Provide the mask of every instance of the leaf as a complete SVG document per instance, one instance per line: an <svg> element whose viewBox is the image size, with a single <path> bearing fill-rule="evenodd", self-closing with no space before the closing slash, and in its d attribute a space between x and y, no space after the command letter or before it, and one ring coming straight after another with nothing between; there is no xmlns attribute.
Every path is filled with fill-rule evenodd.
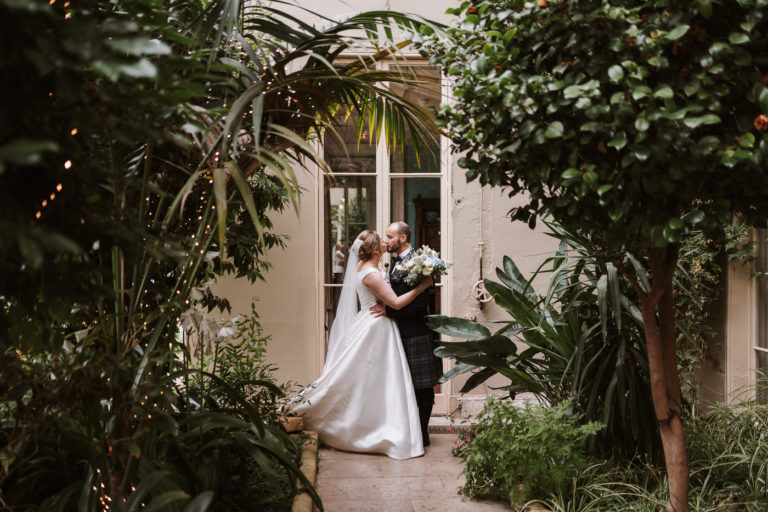
<svg viewBox="0 0 768 512"><path fill-rule="evenodd" d="M582 95L582 90L581 86L577 85L572 85L566 88L563 91L565 99L571 99L576 98Z"/></svg>
<svg viewBox="0 0 768 512"><path fill-rule="evenodd" d="M545 130L544 136L549 139L562 137L564 131L564 127L562 123L558 121L555 121L548 126L546 132Z"/></svg>
<svg viewBox="0 0 768 512"><path fill-rule="evenodd" d="M632 94L633 99L638 100L648 96L648 95L652 94L652 90L648 86L640 85L633 89Z"/></svg>
<svg viewBox="0 0 768 512"><path fill-rule="evenodd" d="M113 49L131 55L167 55L171 53L171 48L166 44L157 39L151 39L144 37L133 37L127 38L107 39L106 44Z"/></svg>
<svg viewBox="0 0 768 512"><path fill-rule="evenodd" d="M600 123L595 121L591 121L584 124L580 126L580 131L595 132L600 128Z"/></svg>
<svg viewBox="0 0 768 512"><path fill-rule="evenodd" d="M465 363L459 363L441 376L440 380L441 384L447 382L459 375L476 369L478 366ZM446 356L451 357L450 353L446 352Z"/></svg>
<svg viewBox="0 0 768 512"><path fill-rule="evenodd" d="M196 496L193 500L190 501L184 509L184 512L206 512L213 500L214 496L214 491L204 491Z"/></svg>
<svg viewBox="0 0 768 512"><path fill-rule="evenodd" d="M485 339L477 341L478 348L489 355L500 356L508 356L517 354L517 345L511 340L508 337L500 335L493 335Z"/></svg>
<svg viewBox="0 0 768 512"><path fill-rule="evenodd" d="M667 86L668 85L663 85L654 92L654 96L659 98L666 99L670 99L674 97L674 93L671 87Z"/></svg>
<svg viewBox="0 0 768 512"><path fill-rule="evenodd" d="M138 509L139 505L145 498L151 490L170 475L167 471L157 470L148 474L144 474L135 489L129 497L125 505L127 510L133 510Z"/></svg>
<svg viewBox="0 0 768 512"><path fill-rule="evenodd" d="M49 140L42 140L23 138L17 138L3 144L0 148L0 161L7 161L21 165L33 165L39 163L42 159L42 153L47 152L55 152L59 150L59 146L55 141Z"/></svg>
<svg viewBox="0 0 768 512"><path fill-rule="evenodd" d="M189 498L189 495L185 492L181 490L176 490L174 491L167 491L153 498L146 508L142 508L142 511L146 512L150 512L163 510L167 510L167 506L175 501L184 500Z"/></svg>
<svg viewBox="0 0 768 512"><path fill-rule="evenodd" d="M597 193L600 198L601 197L613 188L613 184L606 184L599 187L598 186Z"/></svg>
<svg viewBox="0 0 768 512"><path fill-rule="evenodd" d="M611 80L615 83L619 82L624 76L624 72L623 68L619 65L612 65L608 70L608 75Z"/></svg>
<svg viewBox="0 0 768 512"><path fill-rule="evenodd" d="M486 327L480 324L465 319L440 315L431 315L427 317L427 323L430 328L442 334L453 337L458 338L478 340L491 336L490 330Z"/></svg>
<svg viewBox="0 0 768 512"><path fill-rule="evenodd" d="M607 275L603 274L598 280L596 287L600 318L600 322L603 341L607 340L608 303L607 297L608 293Z"/></svg>
<svg viewBox="0 0 768 512"><path fill-rule="evenodd" d="M638 131L643 132L647 131L650 126L650 122L644 117L638 117L635 121L635 127Z"/></svg>
<svg viewBox="0 0 768 512"><path fill-rule="evenodd" d="M143 58L133 64L121 66L120 71L123 74L135 78L148 78L152 79L156 77L157 73L157 67L147 59Z"/></svg>
<svg viewBox="0 0 768 512"><path fill-rule="evenodd" d="M739 146L743 148L750 148L754 146L755 140L755 136L751 133L747 132L739 137Z"/></svg>
<svg viewBox="0 0 768 512"><path fill-rule="evenodd" d="M622 149L627 143L627 139L622 137L618 138L616 138L611 140L607 145L609 147L615 148L618 150Z"/></svg>
<svg viewBox="0 0 768 512"><path fill-rule="evenodd" d="M573 168L570 168L563 172L561 176L564 180L569 180L577 178L581 176L581 172L577 169Z"/></svg>
<svg viewBox="0 0 768 512"><path fill-rule="evenodd" d="M619 289L619 281L618 270L613 263L609 262L606 264L608 284L617 329L622 330L622 318L621 295Z"/></svg>
<svg viewBox="0 0 768 512"><path fill-rule="evenodd" d="M683 220L691 225L695 225L703 221L705 217L705 213L699 209L695 209L683 216Z"/></svg>
<svg viewBox="0 0 768 512"><path fill-rule="evenodd" d="M701 125L702 123L702 118L700 117L689 117L684 119L683 118L683 123L689 128L694 129Z"/></svg>
<svg viewBox="0 0 768 512"><path fill-rule="evenodd" d="M669 225L665 225L663 229L663 236L664 240L668 243L675 243L679 240L680 236L680 230L672 229Z"/></svg>
<svg viewBox="0 0 768 512"><path fill-rule="evenodd" d="M686 34L691 27L688 25L684 24L676 27L667 35L667 39L674 41L680 38Z"/></svg>
<svg viewBox="0 0 768 512"><path fill-rule="evenodd" d="M729 34L728 39L730 43L735 45L742 44L746 43L750 41L749 37L745 34L740 32L733 32Z"/></svg>
<svg viewBox="0 0 768 512"><path fill-rule="evenodd" d="M684 85L684 91L686 95L690 97L691 96L695 95L699 91L701 87L701 83L697 80Z"/></svg>
<svg viewBox="0 0 768 512"><path fill-rule="evenodd" d="M225 168L216 168L212 170L213 176L213 193L215 198L219 245L219 251L223 255L226 247L225 243L227 208L228 201L226 187L226 172Z"/></svg>
<svg viewBox="0 0 768 512"><path fill-rule="evenodd" d="M492 368L484 368L479 371L471 375L462 387L460 391L462 393L466 393L470 391L498 373Z"/></svg>
<svg viewBox="0 0 768 512"><path fill-rule="evenodd" d="M768 87L762 86L758 95L758 100L763 114L768 114Z"/></svg>
<svg viewBox="0 0 768 512"><path fill-rule="evenodd" d="M230 175L233 178L236 185L245 204L246 209L250 217L252 223L257 233L261 236L263 230L261 222L257 213L251 189L237 164L233 160L225 163L226 168L230 171Z"/></svg>
<svg viewBox="0 0 768 512"><path fill-rule="evenodd" d="M713 12L713 8L711 0L699 0L698 5L698 9L702 16L706 19L710 19Z"/></svg>

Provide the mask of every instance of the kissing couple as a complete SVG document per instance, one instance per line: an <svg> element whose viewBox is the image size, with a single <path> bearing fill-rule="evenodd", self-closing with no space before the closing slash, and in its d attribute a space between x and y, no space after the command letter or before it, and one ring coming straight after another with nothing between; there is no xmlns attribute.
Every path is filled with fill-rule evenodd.
<svg viewBox="0 0 768 512"><path fill-rule="evenodd" d="M350 250L340 298L330 333L326 360L321 376L282 407L281 411L303 416L306 428L317 431L322 442L331 447L352 452L381 453L396 459L406 459L423 455L425 446L429 445L428 424L434 402L434 387L442 373L442 362L433 352L436 347L435 333L427 327L425 318L428 313L428 294L424 292L434 284L432 278L426 278L414 286L407 284L398 270L401 264L413 256L410 244L411 229L403 222L395 222L386 229L383 237L369 229L360 233ZM388 251L393 253L388 277L379 267L382 255Z"/></svg>

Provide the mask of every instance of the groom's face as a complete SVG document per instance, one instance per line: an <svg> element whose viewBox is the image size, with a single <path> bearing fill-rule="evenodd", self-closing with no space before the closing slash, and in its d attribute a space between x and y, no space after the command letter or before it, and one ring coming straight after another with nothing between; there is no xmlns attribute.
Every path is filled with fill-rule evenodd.
<svg viewBox="0 0 768 512"><path fill-rule="evenodd" d="M400 234L396 226L389 226L385 231L384 235L383 240L386 245L389 252L399 253L405 240L405 235L400 235Z"/></svg>

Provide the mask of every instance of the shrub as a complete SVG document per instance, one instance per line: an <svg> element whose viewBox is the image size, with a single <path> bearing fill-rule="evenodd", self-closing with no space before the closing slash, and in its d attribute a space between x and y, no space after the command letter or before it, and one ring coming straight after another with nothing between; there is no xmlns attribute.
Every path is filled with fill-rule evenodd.
<svg viewBox="0 0 768 512"><path fill-rule="evenodd" d="M595 422L580 424L582 416L571 412L571 403L562 402L550 408L542 406L520 408L508 401L490 397L479 417L473 439L458 451L465 457L465 468L466 482L462 490L470 498L510 499L513 503L522 503L529 499L543 497L549 492L562 491L577 472L588 463L583 447L585 439L599 431L604 427Z"/></svg>
<svg viewBox="0 0 768 512"><path fill-rule="evenodd" d="M690 510L694 512L723 512L737 510L744 512L768 511L768 444L764 441L768 427L768 406L747 399L733 405L712 405L706 416L692 415L686 426L687 447L690 458ZM630 462L618 459L595 460L574 479L573 487L566 492L554 493L545 501L545 505L554 512L624 511L653 512L661 510L667 498L667 481L660 467L645 460L637 458Z"/></svg>

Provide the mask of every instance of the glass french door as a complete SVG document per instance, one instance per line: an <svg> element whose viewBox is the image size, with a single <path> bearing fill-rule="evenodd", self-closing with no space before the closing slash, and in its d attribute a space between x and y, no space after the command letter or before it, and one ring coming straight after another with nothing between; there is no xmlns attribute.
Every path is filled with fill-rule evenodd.
<svg viewBox="0 0 768 512"><path fill-rule="evenodd" d="M444 156L447 148L436 131L428 134L426 143L418 147L411 136L406 136L406 142L390 151L382 141L371 141L365 130L359 138L354 117L340 116L333 130L327 130L324 139L324 157L331 171L320 177L322 194L321 236L321 258L323 273L323 327L326 345L340 293L348 252L357 235L366 228L382 233L391 222L403 220L412 228L411 244L416 248L426 245L440 251L444 249L442 234L445 226L444 199L446 184ZM443 94L439 69L428 66L413 66L423 82L432 82L431 86L392 85L396 92L428 108L438 108ZM441 313L441 291L439 287L431 303L431 314Z"/></svg>

